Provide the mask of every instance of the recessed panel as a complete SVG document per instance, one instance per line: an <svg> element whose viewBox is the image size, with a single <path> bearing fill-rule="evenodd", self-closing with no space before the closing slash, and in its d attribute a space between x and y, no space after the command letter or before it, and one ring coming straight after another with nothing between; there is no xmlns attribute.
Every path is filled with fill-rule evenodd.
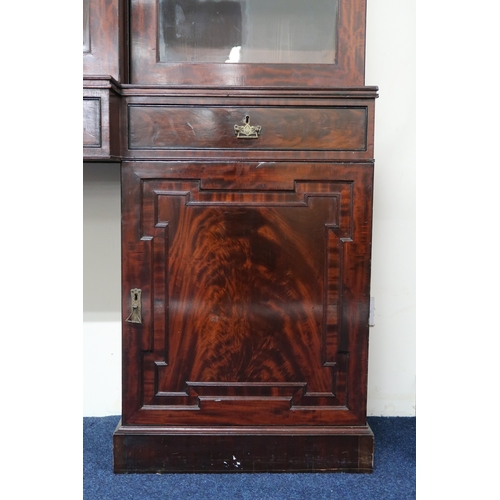
<svg viewBox="0 0 500 500"><path fill-rule="evenodd" d="M102 143L101 130L101 99L97 97L95 98L83 98L83 147L91 147L100 148Z"/></svg>
<svg viewBox="0 0 500 500"><path fill-rule="evenodd" d="M258 406L271 420L301 424L317 419L328 422L332 412L346 407L347 359L339 347L343 344L341 331L342 285L338 271L346 240L351 234L350 210L352 195L350 183L318 182L296 182L293 190L262 191L234 191L202 189L199 181L148 180L143 183L142 240L149 245L155 274L151 286L154 309L149 337L144 335L143 410L157 409L172 421L182 418L222 419L227 423L239 419Z"/></svg>

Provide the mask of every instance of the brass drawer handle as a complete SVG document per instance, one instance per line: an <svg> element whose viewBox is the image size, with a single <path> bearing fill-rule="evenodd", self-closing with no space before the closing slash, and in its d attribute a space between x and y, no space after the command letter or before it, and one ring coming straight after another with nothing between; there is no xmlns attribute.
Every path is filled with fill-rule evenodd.
<svg viewBox="0 0 500 500"><path fill-rule="evenodd" d="M142 324L141 303L141 289L135 288L131 290L131 312L126 321L126 322Z"/></svg>
<svg viewBox="0 0 500 500"><path fill-rule="evenodd" d="M254 126L250 125L250 118L247 114L244 119L245 125L234 125L235 135L236 133L237 138L245 139L249 139L258 138L261 131L261 125Z"/></svg>

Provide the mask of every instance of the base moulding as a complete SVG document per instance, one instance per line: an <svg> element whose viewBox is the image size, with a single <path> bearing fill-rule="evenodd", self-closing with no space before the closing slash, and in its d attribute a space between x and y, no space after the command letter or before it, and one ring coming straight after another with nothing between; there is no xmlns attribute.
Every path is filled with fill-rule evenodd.
<svg viewBox="0 0 500 500"><path fill-rule="evenodd" d="M369 426L315 427L292 427L288 426L272 427L188 427L122 426L121 420L113 435L114 473L248 472L373 472L374 435Z"/></svg>

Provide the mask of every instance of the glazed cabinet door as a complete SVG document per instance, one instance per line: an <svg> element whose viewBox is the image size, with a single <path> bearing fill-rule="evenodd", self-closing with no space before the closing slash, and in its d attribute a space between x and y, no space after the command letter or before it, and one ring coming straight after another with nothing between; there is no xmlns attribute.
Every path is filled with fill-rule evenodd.
<svg viewBox="0 0 500 500"><path fill-rule="evenodd" d="M126 15L128 8L128 0L83 0L83 77L94 76L105 78L110 77L119 82L126 82L128 67L126 55L126 37L128 33Z"/></svg>
<svg viewBox="0 0 500 500"><path fill-rule="evenodd" d="M364 36L366 0L272 0L224 0L131 0L131 83L182 85L249 86L328 87L362 86L364 82Z"/></svg>
<svg viewBox="0 0 500 500"><path fill-rule="evenodd" d="M365 163L351 164L288 162L155 161L122 163L123 342L123 425L200 426L280 426L365 425L373 164Z"/></svg>

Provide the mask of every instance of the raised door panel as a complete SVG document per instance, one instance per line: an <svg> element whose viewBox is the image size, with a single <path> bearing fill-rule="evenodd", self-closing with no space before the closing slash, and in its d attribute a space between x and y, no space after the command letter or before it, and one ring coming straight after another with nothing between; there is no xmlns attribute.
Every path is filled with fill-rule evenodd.
<svg viewBox="0 0 500 500"><path fill-rule="evenodd" d="M372 164L351 165L282 163L215 164L172 162L174 163L124 163L122 173L123 199L124 425L353 425L365 423L371 212ZM141 323L131 323L134 289L141 289Z"/></svg>

